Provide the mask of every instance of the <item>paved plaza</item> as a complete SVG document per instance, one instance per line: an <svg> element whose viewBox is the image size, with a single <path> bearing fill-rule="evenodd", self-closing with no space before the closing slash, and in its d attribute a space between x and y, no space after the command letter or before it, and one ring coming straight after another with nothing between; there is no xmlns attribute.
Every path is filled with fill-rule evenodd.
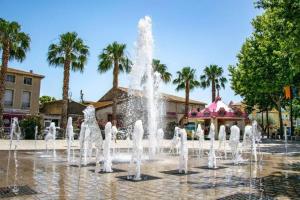
<svg viewBox="0 0 300 200"><path fill-rule="evenodd" d="M219 168L215 170L207 169L207 154L200 158L196 150L192 148L195 144L189 141L189 160L188 165L189 171L188 175L177 174L178 156L169 154L167 149L153 160L145 159L142 164L142 173L148 179L138 182L129 181L125 178L130 175L128 171L129 163L119 158L130 158L127 152L126 143L116 154L116 158L113 163L114 173L94 173L95 164L91 162L88 166L78 167L76 162L72 164L66 162L66 152L62 141L57 144L58 148L57 157L53 158L50 151L46 153L41 143L37 143L37 150L23 150L15 151L0 150L0 199L107 199L300 199L300 153L296 153L300 144L295 142L288 144L288 154L285 154L284 144L279 141L266 141L260 146L263 153L261 162L251 164L247 161L240 165L234 166L230 159L218 159ZM19 194L12 194L6 186L25 186L19 188ZM243 158L247 159L249 154L245 154ZM80 152L76 149L77 159ZM20 149L24 145L21 140ZM7 141L1 141L2 146Z"/></svg>

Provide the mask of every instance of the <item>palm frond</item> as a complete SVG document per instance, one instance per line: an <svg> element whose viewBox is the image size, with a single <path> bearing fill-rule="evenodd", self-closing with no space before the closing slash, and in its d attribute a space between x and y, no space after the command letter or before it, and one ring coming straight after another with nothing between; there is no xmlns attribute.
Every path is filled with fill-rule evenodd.
<svg viewBox="0 0 300 200"><path fill-rule="evenodd" d="M68 32L63 34L62 35L61 33L59 42L56 44L50 44L48 51L48 54L47 59L50 65L59 66L64 66L67 60L70 64L71 70L74 71L78 71L83 72L84 68L85 63L86 65L88 54L89 56L89 50L88 46L84 44L83 39L79 38L76 32Z"/></svg>

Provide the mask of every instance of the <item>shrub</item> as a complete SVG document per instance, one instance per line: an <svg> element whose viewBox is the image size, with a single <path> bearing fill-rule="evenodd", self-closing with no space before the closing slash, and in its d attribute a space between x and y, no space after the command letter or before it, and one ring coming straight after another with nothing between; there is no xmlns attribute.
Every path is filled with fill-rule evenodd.
<svg viewBox="0 0 300 200"><path fill-rule="evenodd" d="M300 127L296 127L295 130L295 134L296 136L300 136Z"/></svg>
<svg viewBox="0 0 300 200"><path fill-rule="evenodd" d="M41 118L39 116L31 115L30 116L26 116L20 123L20 128L21 126L22 133L24 133L24 139L35 139L35 127L38 126L38 133L42 132L41 131Z"/></svg>

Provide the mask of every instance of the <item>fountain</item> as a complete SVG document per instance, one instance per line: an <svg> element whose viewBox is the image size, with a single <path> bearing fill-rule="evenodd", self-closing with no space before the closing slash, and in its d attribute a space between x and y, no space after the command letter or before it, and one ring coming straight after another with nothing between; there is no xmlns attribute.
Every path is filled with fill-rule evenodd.
<svg viewBox="0 0 300 200"><path fill-rule="evenodd" d="M132 156L130 164L130 166L135 166L135 171L134 175L132 179L137 181L142 179L141 174L141 164L143 152L143 146L142 141L144 133L143 125L141 120L137 120L135 124L133 133L132 135L133 139ZM128 176L128 180L129 179L132 177Z"/></svg>
<svg viewBox="0 0 300 200"><path fill-rule="evenodd" d="M17 140L15 144L14 143L15 147L14 149L16 150L19 143L20 138L21 134L21 130L19 126L18 118L14 117L13 120L11 127L10 134L10 150L11 150L13 142L13 140L14 136L15 136Z"/></svg>
<svg viewBox="0 0 300 200"><path fill-rule="evenodd" d="M188 160L188 153L187 138L187 134L185 129L180 129L180 136L181 142L180 147L179 164L179 173L187 173L188 171L188 166L187 168Z"/></svg>
<svg viewBox="0 0 300 200"><path fill-rule="evenodd" d="M198 124L197 128L196 133L195 133L198 138L199 144L199 156L201 157L203 155L204 139L204 132L201 126L201 124Z"/></svg>
<svg viewBox="0 0 300 200"><path fill-rule="evenodd" d="M231 149L232 156L233 162L235 165L240 163L242 160L241 156L239 152L240 148L239 150L240 131L239 127L235 124L230 128L230 132L231 131L229 142Z"/></svg>
<svg viewBox="0 0 300 200"><path fill-rule="evenodd" d="M252 148L252 154L254 157L254 161L257 162L257 147L256 143L258 143L258 146L261 141L261 133L258 129L258 125L256 120L254 120L252 124L252 130L251 137L252 135L251 139L252 145L251 144ZM260 153L260 148L259 151Z"/></svg>
<svg viewBox="0 0 300 200"><path fill-rule="evenodd" d="M53 157L56 157L55 141L56 139L56 127L54 122L51 122L48 130L47 131L45 138L46 144L46 150L48 154L48 143L51 139L52 143L53 153Z"/></svg>
<svg viewBox="0 0 300 200"><path fill-rule="evenodd" d="M172 140L169 153L173 153L178 154L179 150L179 146L180 140L179 134L180 128L176 127L175 127L174 131L174 135Z"/></svg>
<svg viewBox="0 0 300 200"><path fill-rule="evenodd" d="M219 149L220 153L222 150L224 153L224 158L227 159L226 143L226 134L225 127L226 126L222 125L221 124L218 137L219 143Z"/></svg>
<svg viewBox="0 0 300 200"><path fill-rule="evenodd" d="M247 124L244 129L244 132L242 146L242 152L247 151L245 150L251 149L253 140L252 139L253 132L252 130L252 126L249 124Z"/></svg>
<svg viewBox="0 0 300 200"><path fill-rule="evenodd" d="M215 135L215 127L213 123L211 123L210 128L209 134L210 142L210 149L208 157L208 168L215 168L213 169L217 168L216 159L215 151L214 147Z"/></svg>
<svg viewBox="0 0 300 200"><path fill-rule="evenodd" d="M156 133L161 119L159 113L162 112L163 104L162 104L159 91L160 75L159 73L154 73L152 65L153 53L153 47L152 24L150 17L147 16L139 20L138 27L138 38L136 44L136 56L134 64L130 73L129 95L131 95L131 97L128 104L127 119L135 120L140 119L144 116L144 119L147 123L146 131L148 135L149 141L149 157L152 158L155 156L157 147ZM143 96L146 101L146 108L144 108L143 100L135 98L134 95L137 90L143 91ZM141 114L141 110L146 112L146 115ZM138 103L135 101L141 101ZM136 116L140 114L142 116ZM129 124L133 124L131 121Z"/></svg>
<svg viewBox="0 0 300 200"><path fill-rule="evenodd" d="M13 139L15 136L17 141L14 144L14 155L15 171L14 182L12 187L11 188L12 192L18 195L19 189L17 185L18 183L18 164L17 153L17 149L19 142L21 134L21 130L19 126L18 119L19 118L14 117L11 125L10 136L10 145L8 159L6 171L6 182L8 186L9 184L9 174L10 166L11 152L13 144Z"/></svg>
<svg viewBox="0 0 300 200"><path fill-rule="evenodd" d="M69 117L67 123L66 136L67 134L67 161L70 162L71 156L71 149L72 151L72 161L76 160L75 159L75 155L73 147L72 149L72 145L74 142L74 135L72 121L72 117Z"/></svg>
<svg viewBox="0 0 300 200"><path fill-rule="evenodd" d="M103 141L100 129L96 120L95 113L95 109L93 106L89 106L83 111L84 115L84 120L81 125L80 136L80 164L79 164L81 167L81 162L82 152L83 154L83 164L86 165L91 161L92 154L93 150L93 143L96 149L96 166L99 167L100 155Z"/></svg>
<svg viewBox="0 0 300 200"><path fill-rule="evenodd" d="M164 137L164 133L163 129L159 128L161 129L158 129L156 139L157 137L157 152L160 153L161 153L163 146L162 148L162 144Z"/></svg>
<svg viewBox="0 0 300 200"><path fill-rule="evenodd" d="M115 124L114 126L113 124L112 129L112 147L111 147L113 151L113 155L115 155L116 151L116 146L117 136L118 130Z"/></svg>
<svg viewBox="0 0 300 200"><path fill-rule="evenodd" d="M34 135L35 141L35 150L37 150L37 140L38 130L38 126L35 126L35 137Z"/></svg>
<svg viewBox="0 0 300 200"><path fill-rule="evenodd" d="M111 122L107 122L107 124L105 126L105 138L103 152L104 158L103 171L106 172L111 172L113 171L111 167L112 167L112 163L111 152L110 153L111 149L112 129L112 126Z"/></svg>

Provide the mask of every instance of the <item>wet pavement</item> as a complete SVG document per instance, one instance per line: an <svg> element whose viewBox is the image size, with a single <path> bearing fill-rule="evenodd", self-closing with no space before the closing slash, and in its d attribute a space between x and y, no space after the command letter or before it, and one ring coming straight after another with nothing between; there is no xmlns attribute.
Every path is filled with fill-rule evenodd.
<svg viewBox="0 0 300 200"><path fill-rule="evenodd" d="M235 166L230 159L226 160L218 159L218 170L207 170L207 156L200 158L196 156L190 151L188 167L191 172L186 175L179 174L174 171L178 166L178 156L173 156L166 154L159 155L155 161L144 161L142 165L142 174L147 177L145 181L135 182L126 180L128 174L128 163L124 162L113 163L114 173L95 173L93 164L83 167L76 166L76 163L70 164L66 163L66 154L65 150L57 151L57 158L52 158L50 154L47 156L45 151L29 151L23 150L15 151L0 151L0 199L97 199L192 199L300 199L300 154L287 154L275 153L270 149L271 154L263 154L261 163L253 163L247 162L243 165ZM10 193L11 189L7 186L22 186L18 193Z"/></svg>

